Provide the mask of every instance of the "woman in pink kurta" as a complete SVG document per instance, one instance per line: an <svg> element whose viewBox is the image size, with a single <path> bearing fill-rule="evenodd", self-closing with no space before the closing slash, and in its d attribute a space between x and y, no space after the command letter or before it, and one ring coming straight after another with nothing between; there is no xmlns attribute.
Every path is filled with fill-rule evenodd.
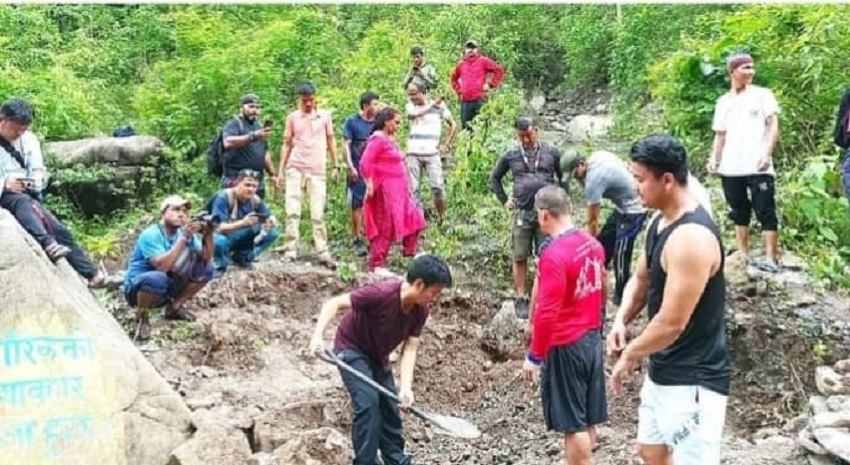
<svg viewBox="0 0 850 465"><path fill-rule="evenodd" d="M417 252L419 234L426 226L424 215L411 197L403 153L395 142L393 137L401 125L401 114L393 108L385 108L376 115L373 125L373 132L367 142L360 164L360 173L367 185L366 197L363 208L367 238L370 242L369 253L369 270L384 274L390 273L386 268L387 257L391 246L394 242L402 242L404 256L412 256Z"/></svg>

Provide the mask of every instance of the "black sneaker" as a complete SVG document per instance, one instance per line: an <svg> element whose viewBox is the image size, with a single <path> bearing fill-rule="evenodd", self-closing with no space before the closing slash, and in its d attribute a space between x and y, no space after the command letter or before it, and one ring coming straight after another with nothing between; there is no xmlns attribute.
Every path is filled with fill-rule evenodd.
<svg viewBox="0 0 850 465"><path fill-rule="evenodd" d="M528 319L529 315L529 301L528 297L522 296L524 297L518 297L515 302L515 311L517 318L522 319Z"/></svg>

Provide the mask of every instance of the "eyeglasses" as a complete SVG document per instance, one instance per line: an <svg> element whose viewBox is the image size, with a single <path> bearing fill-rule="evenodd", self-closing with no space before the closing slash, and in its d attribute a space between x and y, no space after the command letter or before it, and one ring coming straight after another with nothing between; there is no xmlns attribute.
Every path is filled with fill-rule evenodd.
<svg viewBox="0 0 850 465"><path fill-rule="evenodd" d="M240 171L239 171L236 178L241 179L247 177L253 178L255 179L259 179L261 173L259 171L248 169L244 169Z"/></svg>

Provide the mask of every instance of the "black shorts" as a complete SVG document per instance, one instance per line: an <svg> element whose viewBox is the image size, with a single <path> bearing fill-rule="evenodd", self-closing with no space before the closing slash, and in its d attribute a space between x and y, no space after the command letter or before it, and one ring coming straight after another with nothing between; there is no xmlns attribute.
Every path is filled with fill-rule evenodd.
<svg viewBox="0 0 850 465"><path fill-rule="evenodd" d="M548 353L541 372L541 397L545 422L547 430L565 434L585 432L589 427L608 421L602 337L598 330L590 330L581 339L571 344L552 348Z"/></svg>
<svg viewBox="0 0 850 465"><path fill-rule="evenodd" d="M778 220L776 212L775 195L775 183L774 176L766 174L745 176L722 176L722 185L725 199L729 207L729 219L737 226L749 226L753 212L764 231L776 231L778 227Z"/></svg>

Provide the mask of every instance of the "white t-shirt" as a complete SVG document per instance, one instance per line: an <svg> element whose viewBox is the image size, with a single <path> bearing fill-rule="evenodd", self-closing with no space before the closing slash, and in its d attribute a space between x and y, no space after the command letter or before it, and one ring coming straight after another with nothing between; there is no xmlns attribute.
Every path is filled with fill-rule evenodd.
<svg viewBox="0 0 850 465"><path fill-rule="evenodd" d="M776 175L773 166L762 172L758 172L758 161L766 154L768 147L767 117L780 114L779 105L772 92L767 88L751 85L737 95L732 91L727 92L717 102L714 113L712 128L715 132L726 132L726 137L718 172L724 176L745 176L757 174Z"/></svg>
<svg viewBox="0 0 850 465"><path fill-rule="evenodd" d="M713 216L712 206L709 193L703 186L697 178L691 174L688 175L688 191L691 196L699 202L701 206L706 209L709 215Z"/></svg>
<svg viewBox="0 0 850 465"><path fill-rule="evenodd" d="M447 120L451 118L451 113L444 101L438 107L429 109L425 114L410 121L410 130L408 138L407 153L421 155L430 155L438 153L443 121ZM422 107L426 106L430 106L432 102L428 101L424 106L416 106L411 102L407 102L406 109L408 115L413 111L421 111Z"/></svg>

